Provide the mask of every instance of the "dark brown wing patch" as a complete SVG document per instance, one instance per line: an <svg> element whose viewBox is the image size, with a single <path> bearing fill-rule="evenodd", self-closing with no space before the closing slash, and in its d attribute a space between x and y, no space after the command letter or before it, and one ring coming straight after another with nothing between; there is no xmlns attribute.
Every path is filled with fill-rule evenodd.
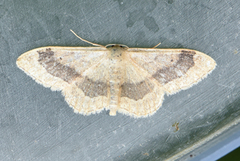
<svg viewBox="0 0 240 161"><path fill-rule="evenodd" d="M84 92L85 96L88 96L92 98L94 97L101 96L106 96L107 98L108 92L109 85L108 87L107 83L102 82L98 81L94 81L90 79L87 77L85 77L83 82L81 83L76 82L78 83L76 83L77 87L81 89Z"/></svg>
<svg viewBox="0 0 240 161"><path fill-rule="evenodd" d="M150 81L146 80L143 80L145 81L142 81L138 83L134 84L135 83L126 83L126 82L121 85L121 97L127 97L131 99L134 99L136 101L143 98L144 96L153 91L154 85L154 83L153 85Z"/></svg>
<svg viewBox="0 0 240 161"><path fill-rule="evenodd" d="M157 70L157 72L156 73L152 75L159 83L164 84L165 84L175 79L179 78L185 74L190 68L194 66L195 62L194 64L193 55L194 57L195 53L194 51L188 51L182 50L182 51L178 56L178 61L171 66L162 68L162 69Z"/></svg>
<svg viewBox="0 0 240 161"><path fill-rule="evenodd" d="M53 51L49 48L45 50L47 51L37 51L39 55L39 57L38 61L47 71L47 72L56 77L60 78L65 81L69 83L70 83L78 77L81 77L81 75L75 71L75 69L65 65L61 64L57 58L55 57L54 56L54 51Z"/></svg>

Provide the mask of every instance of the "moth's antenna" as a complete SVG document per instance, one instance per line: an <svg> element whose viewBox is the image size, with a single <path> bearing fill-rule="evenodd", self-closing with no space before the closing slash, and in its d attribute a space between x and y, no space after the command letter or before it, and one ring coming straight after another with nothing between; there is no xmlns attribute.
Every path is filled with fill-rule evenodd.
<svg viewBox="0 0 240 161"><path fill-rule="evenodd" d="M153 47L151 48L155 48L161 44L161 42L159 43Z"/></svg>
<svg viewBox="0 0 240 161"><path fill-rule="evenodd" d="M84 39L77 35L74 31L70 29L71 32L78 38L83 41L93 45L96 46L98 46L106 48L105 46L99 44L93 43Z"/></svg>

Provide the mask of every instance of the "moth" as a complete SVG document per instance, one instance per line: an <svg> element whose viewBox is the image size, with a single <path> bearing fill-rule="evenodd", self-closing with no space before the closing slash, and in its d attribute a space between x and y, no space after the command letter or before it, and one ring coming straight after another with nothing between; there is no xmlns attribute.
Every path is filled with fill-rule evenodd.
<svg viewBox="0 0 240 161"><path fill-rule="evenodd" d="M54 46L42 47L31 50L21 55L16 62L17 66L38 83L53 90L61 91L66 101L74 110L74 112L86 115L97 113L105 109L110 111L108 115L115 116L117 112L138 118L139 117L146 117L155 113L162 105L164 94L170 95L182 90L186 89L197 83L208 75L216 67L216 62L209 56L199 51L188 49L168 49L148 48L130 48L125 45L117 44L111 44L104 46L90 42L81 38L71 30L78 38L97 47L60 47Z"/></svg>

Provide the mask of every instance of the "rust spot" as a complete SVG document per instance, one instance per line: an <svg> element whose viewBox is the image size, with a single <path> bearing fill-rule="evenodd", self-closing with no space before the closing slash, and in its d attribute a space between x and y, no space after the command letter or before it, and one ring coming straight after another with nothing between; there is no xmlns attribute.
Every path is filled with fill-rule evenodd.
<svg viewBox="0 0 240 161"><path fill-rule="evenodd" d="M149 156L149 153L144 153L143 155Z"/></svg>
<svg viewBox="0 0 240 161"><path fill-rule="evenodd" d="M174 132L180 131L179 130L179 124L180 123L176 122L171 126L174 127L175 127L175 131Z"/></svg>

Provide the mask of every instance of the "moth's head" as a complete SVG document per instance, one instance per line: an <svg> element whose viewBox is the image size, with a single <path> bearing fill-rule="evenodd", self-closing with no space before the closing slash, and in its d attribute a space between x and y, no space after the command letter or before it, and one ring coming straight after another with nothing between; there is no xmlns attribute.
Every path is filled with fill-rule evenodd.
<svg viewBox="0 0 240 161"><path fill-rule="evenodd" d="M105 46L106 48L111 50L114 49L118 49L127 50L129 47L125 45L119 44L109 44Z"/></svg>
<svg viewBox="0 0 240 161"><path fill-rule="evenodd" d="M126 45L118 44L110 44L106 45L106 48L110 51L109 53L109 57L112 58L118 58L116 59L122 58L125 52L128 48Z"/></svg>

